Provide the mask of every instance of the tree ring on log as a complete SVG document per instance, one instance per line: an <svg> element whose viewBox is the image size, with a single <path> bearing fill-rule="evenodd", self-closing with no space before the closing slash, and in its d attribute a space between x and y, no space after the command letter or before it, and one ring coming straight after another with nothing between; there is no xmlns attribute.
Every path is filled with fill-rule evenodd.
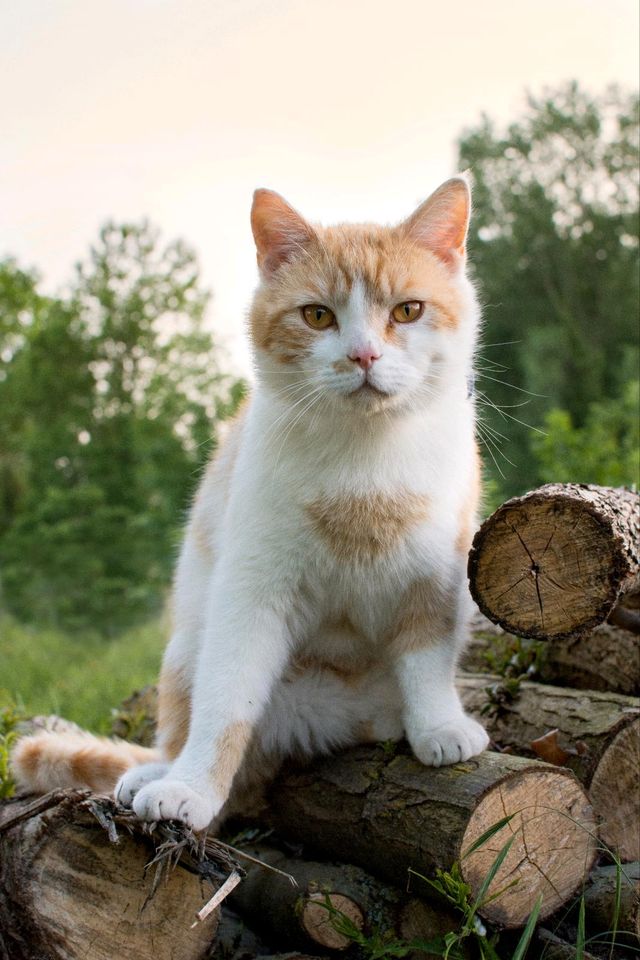
<svg viewBox="0 0 640 960"><path fill-rule="evenodd" d="M593 821L586 795L576 792L574 779L570 776L558 776L556 772L541 771L533 782L527 777L506 779L483 797L473 812L463 837L461 865L463 877L473 890L479 889L501 849L512 837L512 843L506 857L485 894L484 900L501 891L500 897L482 907L482 914L487 920L509 926L514 916L526 917L538 898L542 895L541 917L547 917L566 902L576 891L576 872L566 870L567 858L579 866L579 877L587 876L594 858ZM513 819L474 852L465 856L465 852L491 827L510 814Z"/></svg>
<svg viewBox="0 0 640 960"><path fill-rule="evenodd" d="M594 807L605 817L600 826L601 840L613 848L622 861L640 860L640 792L638 788L638 770L640 766L640 720L622 729L603 754L591 782L590 793Z"/></svg>
<svg viewBox="0 0 640 960"><path fill-rule="evenodd" d="M612 611L622 592L636 586L637 558L631 545L633 531L637 528L637 496L627 491L575 485L550 484L524 496L508 501L486 520L475 536L469 557L468 571L471 592L482 612L507 630L522 636L540 639L553 639L586 632L605 620Z"/></svg>
<svg viewBox="0 0 640 960"><path fill-rule="evenodd" d="M343 950L351 946L353 940L336 930L332 922L332 915L325 904L329 901L332 908L345 916L361 931L364 925L364 916L362 910L351 898L338 893L326 893L316 892L310 894L304 903L301 913L301 925L305 933L315 942L326 948L338 950Z"/></svg>

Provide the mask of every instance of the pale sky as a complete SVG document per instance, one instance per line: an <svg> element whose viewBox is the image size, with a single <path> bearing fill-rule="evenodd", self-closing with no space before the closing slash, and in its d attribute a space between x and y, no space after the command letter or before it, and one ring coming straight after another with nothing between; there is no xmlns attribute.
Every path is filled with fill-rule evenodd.
<svg viewBox="0 0 640 960"><path fill-rule="evenodd" d="M11 254L42 272L45 290L53 292L66 281L107 217L132 220L147 215L169 239L180 235L198 250L205 283L215 292L209 319L220 341L227 343L235 370L246 373L250 367L243 332L245 313L257 275L248 218L252 192L257 185L275 188L312 220L399 220L455 169L454 139L485 112L502 122L517 117L526 89L535 93L574 77L594 93L614 81L630 89L638 86L638 0L361 0L20 0L0 3L0 200L0 256Z"/></svg>

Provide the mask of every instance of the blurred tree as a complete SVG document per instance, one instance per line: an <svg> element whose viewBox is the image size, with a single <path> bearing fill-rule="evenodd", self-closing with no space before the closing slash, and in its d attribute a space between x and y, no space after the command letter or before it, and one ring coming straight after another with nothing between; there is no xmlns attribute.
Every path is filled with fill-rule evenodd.
<svg viewBox="0 0 640 960"><path fill-rule="evenodd" d="M520 420L539 427L549 407L564 408L578 429L585 423L590 403L620 394L620 389L638 370L638 97L612 88L600 97L591 97L572 83L539 98L529 97L525 114L502 134L487 117L459 140L459 168L470 168L474 182L474 215L469 245L485 303L486 343L479 359L478 388L487 447L505 476L498 481L504 495L512 495L534 485L542 478L532 444L532 434Z"/></svg>
<svg viewBox="0 0 640 960"><path fill-rule="evenodd" d="M589 407L582 427L576 428L568 411L556 408L548 412L545 419L546 434L534 437L534 448L538 461L541 481L580 482L593 482L607 486L640 485L640 381L633 380L626 383L620 396L592 403Z"/></svg>
<svg viewBox="0 0 640 960"><path fill-rule="evenodd" d="M0 436L10 467L1 474L0 554L4 603L20 617L73 626L91 625L107 634L156 608L174 562L177 532L202 463L214 442L214 422L234 410L244 386L222 376L214 359L212 338L202 325L208 295L201 289L195 255L179 241L161 248L156 230L145 224L105 225L87 263L80 266L69 296L62 301L39 296L35 278L8 262L0 270L0 297L5 365L0 370Z"/></svg>

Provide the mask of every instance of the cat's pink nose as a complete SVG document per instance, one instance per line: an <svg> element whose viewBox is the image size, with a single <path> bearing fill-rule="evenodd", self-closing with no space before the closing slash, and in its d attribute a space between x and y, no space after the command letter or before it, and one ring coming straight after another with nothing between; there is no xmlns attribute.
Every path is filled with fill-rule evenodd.
<svg viewBox="0 0 640 960"><path fill-rule="evenodd" d="M367 371L371 368L375 360L379 359L381 354L372 347L365 347L354 350L349 356L349 359L358 364L363 369Z"/></svg>

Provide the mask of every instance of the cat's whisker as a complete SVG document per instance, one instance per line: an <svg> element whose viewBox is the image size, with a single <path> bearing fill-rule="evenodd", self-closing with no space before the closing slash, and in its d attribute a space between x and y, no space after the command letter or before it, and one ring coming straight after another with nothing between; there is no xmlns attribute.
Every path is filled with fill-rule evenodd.
<svg viewBox="0 0 640 960"><path fill-rule="evenodd" d="M532 397L547 399L546 395L539 394L525 389L509 382L496 378L492 377L486 373L480 371L478 375L484 378L511 388L520 392L527 394Z"/></svg>
<svg viewBox="0 0 640 960"><path fill-rule="evenodd" d="M547 436L547 432L538 427L532 425L520 419L509 413L505 413L505 408L497 405L485 394L481 392L482 401L490 406L498 412L503 419L509 419L538 433L543 436ZM529 401L525 401L527 404Z"/></svg>

